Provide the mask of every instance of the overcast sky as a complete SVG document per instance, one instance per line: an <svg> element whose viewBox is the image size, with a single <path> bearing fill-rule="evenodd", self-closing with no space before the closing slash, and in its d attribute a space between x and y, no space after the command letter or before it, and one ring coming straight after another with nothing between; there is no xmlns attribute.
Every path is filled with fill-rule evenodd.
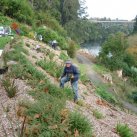
<svg viewBox="0 0 137 137"><path fill-rule="evenodd" d="M126 19L130 20L134 19L137 14L137 0L86 0L86 4L88 8L88 13L90 16L91 17L108 17L106 18L110 17L111 19L115 19L117 18L122 19Z"/></svg>

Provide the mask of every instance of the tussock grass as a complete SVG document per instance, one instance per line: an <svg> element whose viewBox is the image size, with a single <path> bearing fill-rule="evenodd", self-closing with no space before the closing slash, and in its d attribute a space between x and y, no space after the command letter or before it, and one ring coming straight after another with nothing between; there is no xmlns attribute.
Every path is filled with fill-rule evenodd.
<svg viewBox="0 0 137 137"><path fill-rule="evenodd" d="M123 124L117 124L116 129L117 133L121 136L119 137L134 137L134 133L133 132L128 126L129 125Z"/></svg>
<svg viewBox="0 0 137 137"><path fill-rule="evenodd" d="M94 116L98 119L102 119L104 117L103 114L96 109L94 109L93 112L93 116Z"/></svg>
<svg viewBox="0 0 137 137"><path fill-rule="evenodd" d="M70 115L69 119L69 123L71 131L74 132L76 130L78 130L79 134L82 135L86 136L87 137L91 137L92 135L92 127L87 119L82 115L77 112L72 112Z"/></svg>

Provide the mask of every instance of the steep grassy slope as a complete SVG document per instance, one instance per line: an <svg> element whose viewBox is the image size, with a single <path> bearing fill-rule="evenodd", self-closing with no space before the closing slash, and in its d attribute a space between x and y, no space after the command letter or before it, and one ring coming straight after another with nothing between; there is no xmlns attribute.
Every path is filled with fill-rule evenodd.
<svg viewBox="0 0 137 137"><path fill-rule="evenodd" d="M5 129L6 133L10 133L9 135L17 134L16 131L19 131L18 134L24 134L25 137L29 136L38 137L63 137L70 136L90 137L93 135L103 137L101 136L109 137L113 136L118 137L119 135L115 129L118 123L127 124L133 131L136 135L137 118L135 115L131 115L121 111L103 100L94 93L94 87L86 82L86 86L79 82L79 90L81 97L81 101L77 104L73 104L73 94L70 88L61 89L58 87L59 83L58 78L61 72L63 65L62 67L64 61L60 59L64 51L55 51L47 45L31 39L24 37L16 37L6 48L7 52L4 57L7 63L8 61L13 60L17 62L17 64L10 66L10 72L5 76L5 80L14 80L13 84L17 87L16 93L14 98L10 100L5 93L8 91L2 87L0 93L3 94L4 99L0 98L0 100L4 107L0 107L1 117L2 118L6 119L6 120L1 123ZM12 126L13 126L12 130L4 125L4 124L8 117L4 117L4 112L5 108L8 108L6 112L7 116L11 117L9 124L13 122ZM35 45L39 43L41 47L40 51L35 50ZM1 128L2 135L4 136L5 131ZM18 122L20 126L15 126ZM93 130L92 132L91 127Z"/></svg>

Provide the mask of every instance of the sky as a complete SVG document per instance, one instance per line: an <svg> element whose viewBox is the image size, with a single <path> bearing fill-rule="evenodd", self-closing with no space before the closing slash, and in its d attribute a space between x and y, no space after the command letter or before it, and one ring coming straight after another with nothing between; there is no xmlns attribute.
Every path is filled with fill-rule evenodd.
<svg viewBox="0 0 137 137"><path fill-rule="evenodd" d="M110 17L112 19L117 19L115 18L122 19L130 20L134 19L137 14L137 0L86 0L86 6L88 7L87 11L89 15L89 17L105 17L109 18Z"/></svg>

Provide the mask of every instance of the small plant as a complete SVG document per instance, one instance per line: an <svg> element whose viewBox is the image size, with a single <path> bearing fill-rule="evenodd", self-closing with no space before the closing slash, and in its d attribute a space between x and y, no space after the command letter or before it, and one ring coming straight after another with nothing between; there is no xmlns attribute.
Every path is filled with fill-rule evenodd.
<svg viewBox="0 0 137 137"><path fill-rule="evenodd" d="M12 98L13 97L16 95L17 91L17 87L15 85L15 80L7 79L5 80L3 80L3 85L5 89L5 90L7 93L8 97Z"/></svg>
<svg viewBox="0 0 137 137"><path fill-rule="evenodd" d="M54 58L55 54L51 52L50 51L49 56L50 60L52 60Z"/></svg>
<svg viewBox="0 0 137 137"><path fill-rule="evenodd" d="M69 57L63 52L61 52L60 55L59 59L60 57L60 59L65 61L69 59Z"/></svg>
<svg viewBox="0 0 137 137"><path fill-rule="evenodd" d="M104 117L103 114L96 109L94 110L93 111L93 116L94 116L98 119L102 119Z"/></svg>
<svg viewBox="0 0 137 137"><path fill-rule="evenodd" d="M89 80L86 74L82 74L80 77L80 79L85 86L89 81Z"/></svg>
<svg viewBox="0 0 137 137"><path fill-rule="evenodd" d="M70 115L69 119L69 123L71 131L72 131L74 134L75 130L79 130L77 131L81 134L79 135L86 135L84 136L88 137L88 135L91 137L92 135L92 131L91 126L89 122L85 117L80 114L76 112L72 112Z"/></svg>
<svg viewBox="0 0 137 137"><path fill-rule="evenodd" d="M134 135L133 131L129 128L127 124L117 124L116 129L117 133L121 136L119 137L134 137Z"/></svg>

